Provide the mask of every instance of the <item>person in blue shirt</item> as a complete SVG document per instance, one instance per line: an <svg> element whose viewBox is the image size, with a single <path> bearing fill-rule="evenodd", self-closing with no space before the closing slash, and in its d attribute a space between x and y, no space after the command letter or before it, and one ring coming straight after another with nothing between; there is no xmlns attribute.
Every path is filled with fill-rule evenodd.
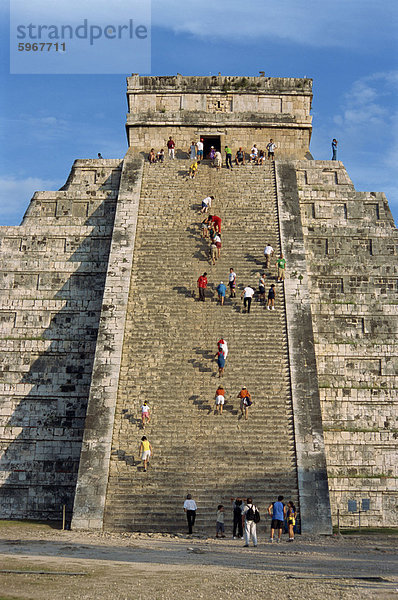
<svg viewBox="0 0 398 600"><path fill-rule="evenodd" d="M282 501L283 501L283 496L278 496L278 500L270 504L268 508L268 514L272 517L271 526L270 542L272 543L274 540L274 534L275 530L278 530L278 537L277 542L279 543L281 540L282 530L286 513L286 508Z"/></svg>
<svg viewBox="0 0 398 600"><path fill-rule="evenodd" d="M332 160L337 160L337 149L338 141L335 139L333 139L332 142Z"/></svg>
<svg viewBox="0 0 398 600"><path fill-rule="evenodd" d="M226 285L221 281L217 288L218 296L221 305L225 304L224 303L224 301L226 293Z"/></svg>

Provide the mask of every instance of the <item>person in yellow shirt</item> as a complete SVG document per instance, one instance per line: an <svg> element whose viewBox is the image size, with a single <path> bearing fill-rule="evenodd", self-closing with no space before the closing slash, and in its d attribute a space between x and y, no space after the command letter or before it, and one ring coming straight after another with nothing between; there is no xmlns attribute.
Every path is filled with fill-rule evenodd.
<svg viewBox="0 0 398 600"><path fill-rule="evenodd" d="M147 439L145 435L141 439L141 443L139 448L139 452L141 455L141 459L143 460L144 468L144 472L146 472L149 465L149 458L153 455L153 451L152 447L150 443Z"/></svg>
<svg viewBox="0 0 398 600"><path fill-rule="evenodd" d="M198 168L198 164L197 161L194 161L191 165L189 171L189 176L192 180L196 176Z"/></svg>

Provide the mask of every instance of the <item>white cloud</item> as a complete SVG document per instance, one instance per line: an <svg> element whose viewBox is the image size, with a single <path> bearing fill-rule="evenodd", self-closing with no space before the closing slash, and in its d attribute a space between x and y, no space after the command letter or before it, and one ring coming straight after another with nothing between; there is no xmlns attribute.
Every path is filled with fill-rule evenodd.
<svg viewBox="0 0 398 600"><path fill-rule="evenodd" d="M0 223L3 225L19 225L24 214L35 191L49 191L59 189L62 183L52 180L48 180L32 177L21 179L9 176L0 176Z"/></svg>
<svg viewBox="0 0 398 600"><path fill-rule="evenodd" d="M395 0L384 0L382 10L375 0L335 0L330 3L320 0L263 0L259 2L255 0L231 0L217 3L212 0L186 0L182 2L178 0L153 0L152 21L153 25L170 29L176 33L186 33L202 39L227 39L232 46L235 41L245 41L249 44L262 38L265 45L260 50L272 60L272 46L267 45L273 40L291 41L308 46L325 47L360 48L371 51L374 47L375 31L383 31L383 41L390 39L395 40L395 23L397 15L397 5Z"/></svg>

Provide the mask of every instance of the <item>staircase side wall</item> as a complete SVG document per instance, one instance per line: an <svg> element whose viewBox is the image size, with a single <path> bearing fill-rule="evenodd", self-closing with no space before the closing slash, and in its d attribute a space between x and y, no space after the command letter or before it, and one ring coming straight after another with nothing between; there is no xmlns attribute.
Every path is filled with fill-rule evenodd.
<svg viewBox="0 0 398 600"><path fill-rule="evenodd" d="M90 390L74 505L72 524L73 529L102 529L105 502L108 480L114 419L129 291L142 177L143 161L128 152L124 160L107 273Z"/></svg>
<svg viewBox="0 0 398 600"><path fill-rule="evenodd" d="M361 526L390 526L398 520L398 410L398 356L397 233L385 196L381 193L356 192L342 163L337 161L302 161L295 164L304 235L317 362L333 519L336 524L338 509L340 513L340 524L344 526L358 526L358 510L362 509ZM356 502L357 512L348 513L349 500Z"/></svg>
<svg viewBox="0 0 398 600"><path fill-rule="evenodd" d="M287 325L296 452L301 521L302 531L319 534L331 534L331 516L326 461L314 344L309 284L297 186L294 165L290 162L279 162L275 164L276 175L279 221L282 251L287 262L288 276L284 283L285 289Z"/></svg>
<svg viewBox="0 0 398 600"><path fill-rule="evenodd" d="M72 509L98 325L120 175L120 160L75 161L66 186L60 191L37 192L30 204L21 226L0 228L1 266L0 279L0 518L61 519L62 505L66 505L68 518Z"/></svg>

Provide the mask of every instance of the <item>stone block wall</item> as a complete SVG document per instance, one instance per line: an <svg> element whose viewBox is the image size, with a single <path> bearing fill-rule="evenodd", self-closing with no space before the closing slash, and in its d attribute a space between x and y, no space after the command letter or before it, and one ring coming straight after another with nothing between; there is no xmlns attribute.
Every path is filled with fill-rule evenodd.
<svg viewBox="0 0 398 600"><path fill-rule="evenodd" d="M60 519L62 503L70 514L75 489L99 319L121 169L121 160L75 161L67 182L61 191L36 192L20 227L0 227L0 244L2 255L0 283L0 518Z"/></svg>
<svg viewBox="0 0 398 600"><path fill-rule="evenodd" d="M397 386L398 382L397 247L398 236L385 196L381 193L365 193L356 191L342 163L335 161L296 161L295 166L309 276L314 333L333 519L335 523L339 508L341 524L349 526L358 524L358 514L348 514L348 500L355 500L359 509L363 499L370 500L370 510L361 514L361 524L376 526L389 526L398 520L398 401ZM291 273L294 278L301 274Z"/></svg>

